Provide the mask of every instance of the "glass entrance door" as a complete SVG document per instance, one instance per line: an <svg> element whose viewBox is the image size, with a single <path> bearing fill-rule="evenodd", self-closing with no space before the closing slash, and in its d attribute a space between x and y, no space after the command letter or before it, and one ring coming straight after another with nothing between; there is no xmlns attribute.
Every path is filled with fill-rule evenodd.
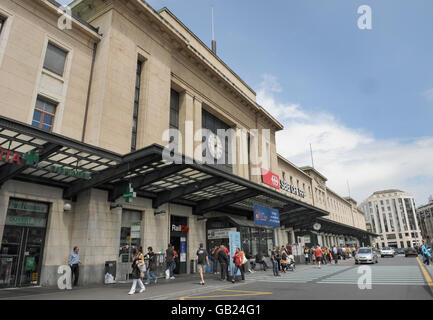
<svg viewBox="0 0 433 320"><path fill-rule="evenodd" d="M45 228L38 228L11 226L5 226L0 254L0 287L19 287L37 285L39 284L42 258L42 254L45 234Z"/></svg>

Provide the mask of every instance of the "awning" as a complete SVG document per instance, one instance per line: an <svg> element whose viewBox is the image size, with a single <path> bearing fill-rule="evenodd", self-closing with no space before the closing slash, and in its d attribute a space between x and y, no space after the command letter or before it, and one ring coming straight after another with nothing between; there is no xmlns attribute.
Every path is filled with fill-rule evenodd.
<svg viewBox="0 0 433 320"><path fill-rule="evenodd" d="M326 211L289 197L277 191L206 164L200 163L181 154L182 164L167 163L162 158L164 147L155 144L129 154L121 155L62 136L43 131L28 125L0 116L0 146L9 153L19 154L20 162L2 157L0 163L0 184L11 179L16 179L63 188L63 198L74 200L80 192L93 188L97 188L109 191L108 201L117 202L131 185L138 196L152 199L152 206L156 209L167 203L177 203L193 207L193 215L202 215L211 211L216 211L251 217L254 203L280 210L280 218L289 224L328 215ZM34 160L36 155L37 161L28 161L23 159Z"/></svg>
<svg viewBox="0 0 433 320"><path fill-rule="evenodd" d="M315 223L319 223L321 227L317 232L323 233L327 233L339 235L354 236L352 237L362 238L370 236L374 237L378 237L379 235L348 225L330 220L331 219L319 217L314 219L306 219L298 223L294 223L292 226L293 228L303 230L309 231L314 230L313 226Z"/></svg>

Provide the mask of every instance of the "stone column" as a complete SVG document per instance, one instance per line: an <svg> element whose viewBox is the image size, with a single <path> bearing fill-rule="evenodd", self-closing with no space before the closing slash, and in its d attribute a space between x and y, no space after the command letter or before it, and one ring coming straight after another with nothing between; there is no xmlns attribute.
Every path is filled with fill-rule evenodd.
<svg viewBox="0 0 433 320"><path fill-rule="evenodd" d="M194 130L194 159L200 161L202 160L202 147L201 149L202 141L202 136L201 132L202 126L202 101L196 97L194 99L193 128Z"/></svg>
<svg viewBox="0 0 433 320"><path fill-rule="evenodd" d="M180 96L179 109L179 129L181 133L181 137L182 145L181 152L187 156L193 158L194 143L193 138L194 138L193 129L194 105L194 98L192 94L185 90Z"/></svg>
<svg viewBox="0 0 433 320"><path fill-rule="evenodd" d="M75 206L73 222L72 241L72 246L78 246L80 249L80 256L82 264L80 268L80 284L99 283L103 283L104 277L105 261L117 261L119 251L121 216L120 210L110 210L110 205L107 201L107 191L92 189L78 194L78 199Z"/></svg>

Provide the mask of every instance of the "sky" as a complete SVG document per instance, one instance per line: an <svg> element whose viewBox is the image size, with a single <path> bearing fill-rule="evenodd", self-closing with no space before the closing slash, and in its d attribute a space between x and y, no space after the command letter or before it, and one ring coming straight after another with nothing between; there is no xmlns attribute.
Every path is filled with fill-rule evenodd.
<svg viewBox="0 0 433 320"><path fill-rule="evenodd" d="M433 0L361 0L273 0L267 1L243 0L147 0L155 10L166 7L206 44L211 44L211 6L215 9L215 34L218 56L257 93L257 101L282 123L285 129L277 134L277 151L298 166L311 165L310 148L311 142L315 168L328 178L327 186L343 196L351 195L359 203L377 190L398 189L414 194L416 206L427 203L427 197L433 193L433 43L430 38L433 27ZM370 6L372 14L372 30L358 28L358 8L363 5Z"/></svg>

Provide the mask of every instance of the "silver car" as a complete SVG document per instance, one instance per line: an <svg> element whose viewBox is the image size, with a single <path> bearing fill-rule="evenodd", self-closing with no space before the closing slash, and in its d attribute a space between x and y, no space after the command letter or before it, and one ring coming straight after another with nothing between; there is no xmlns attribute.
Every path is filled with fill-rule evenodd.
<svg viewBox="0 0 433 320"><path fill-rule="evenodd" d="M355 256L355 264L362 263L378 263L378 257L377 253L371 248L364 247L360 248L359 249Z"/></svg>

